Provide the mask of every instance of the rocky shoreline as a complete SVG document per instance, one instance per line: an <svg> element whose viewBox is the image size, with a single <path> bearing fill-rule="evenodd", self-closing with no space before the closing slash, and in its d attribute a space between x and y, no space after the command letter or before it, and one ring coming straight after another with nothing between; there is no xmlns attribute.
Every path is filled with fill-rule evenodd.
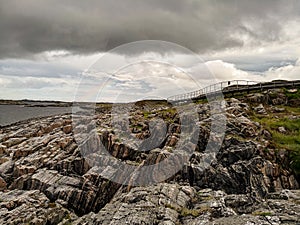
<svg viewBox="0 0 300 225"><path fill-rule="evenodd" d="M210 106L206 103L196 105L199 118L199 137L193 155L180 171L165 181L151 186L137 187L119 184L106 179L97 172L97 168L92 167L82 155L75 139L71 114L29 120L0 128L0 224L7 224L157 224L162 225L195 224L230 224L234 225L267 224L300 224L300 201L299 178L296 172L291 166L291 159L289 150L272 145L273 135L260 123L253 120L253 115L267 115L287 117L298 120L299 114L292 114L280 108L284 105L288 106L290 101L282 89L260 94L250 94L240 99L230 98L226 100L225 114L227 119L225 137L221 147L212 163L204 171L201 164L209 137L214 135L211 133ZM147 107L143 105L136 105L130 116L130 128L132 133L141 140L149 138L149 121L153 118L160 118L167 122L167 132L161 145L146 152L139 152L129 142L123 143L118 136L116 131L111 128L109 108L98 108L95 115L96 129L100 139L111 155L128 164L140 166L154 164L169 157L180 139L180 121L174 109L168 105L158 104Z"/></svg>

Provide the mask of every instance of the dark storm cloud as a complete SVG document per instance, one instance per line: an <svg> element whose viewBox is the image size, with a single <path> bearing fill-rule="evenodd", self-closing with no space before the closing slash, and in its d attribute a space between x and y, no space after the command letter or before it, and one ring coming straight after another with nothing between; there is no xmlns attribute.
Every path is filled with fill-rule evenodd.
<svg viewBox="0 0 300 225"><path fill-rule="evenodd" d="M174 42L195 51L217 50L235 46L246 45L245 41L241 37L245 34L253 40L256 44L261 42L279 40L281 35L283 24L288 20L297 18L300 11L300 5L298 0L200 0L95 0L88 1L76 0L49 0L45 1L37 0L28 0L24 1L14 0L0 0L0 58L29 57L36 53L51 50L63 49L77 53L82 54L108 50L125 43L141 40L152 39Z"/></svg>

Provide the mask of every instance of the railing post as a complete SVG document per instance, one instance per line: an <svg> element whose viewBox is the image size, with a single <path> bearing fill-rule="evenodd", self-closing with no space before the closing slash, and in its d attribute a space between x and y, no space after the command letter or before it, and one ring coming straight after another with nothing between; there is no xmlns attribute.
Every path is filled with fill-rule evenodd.
<svg viewBox="0 0 300 225"><path fill-rule="evenodd" d="M262 92L262 83L260 83L260 88Z"/></svg>
<svg viewBox="0 0 300 225"><path fill-rule="evenodd" d="M247 81L247 92L249 95L249 81Z"/></svg>

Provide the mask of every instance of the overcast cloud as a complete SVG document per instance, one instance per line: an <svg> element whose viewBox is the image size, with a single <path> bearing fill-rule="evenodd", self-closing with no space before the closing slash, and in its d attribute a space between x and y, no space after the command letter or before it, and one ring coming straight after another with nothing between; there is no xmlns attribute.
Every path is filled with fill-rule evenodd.
<svg viewBox="0 0 300 225"><path fill-rule="evenodd" d="M289 21L299 19L300 5L299 0L212 0L162 0L92 0L88 1L64 0L49 0L45 1L35 0L20 1L16 0L0 0L0 57L4 58L13 57L28 57L33 54L45 51L61 49L79 53L93 53L99 51L106 51L125 43L140 40L154 39L174 42L197 52L222 49L237 46L260 44L273 41L288 39L283 26Z"/></svg>
<svg viewBox="0 0 300 225"><path fill-rule="evenodd" d="M173 42L189 49L197 53L206 61L206 65L215 76L213 80L231 80L237 78L252 80L263 80L276 78L293 79L298 79L300 52L300 0L118 0L92 0L88 1L74 0L28 0L24 1L14 0L0 0L0 83L2 87L0 93L0 98L49 98L48 94L44 96L45 90L50 90L56 93L54 99L72 101L76 90L76 85L80 80L79 75L106 52L122 44L142 40L159 40ZM153 69L142 65L135 67L136 71L126 72L127 79L115 83L111 91L123 87L137 91L146 91L150 95L163 95L162 91L157 90L166 88L166 83L144 77L138 71L149 74ZM189 86L192 91L195 87L173 71L178 83L183 84L185 91ZM120 60L143 52L142 48L134 52L120 52ZM158 48L153 50L168 53L162 57L172 58L181 57L173 52L169 55L167 50ZM176 89L164 93L176 93ZM167 72L162 67L160 71Z"/></svg>

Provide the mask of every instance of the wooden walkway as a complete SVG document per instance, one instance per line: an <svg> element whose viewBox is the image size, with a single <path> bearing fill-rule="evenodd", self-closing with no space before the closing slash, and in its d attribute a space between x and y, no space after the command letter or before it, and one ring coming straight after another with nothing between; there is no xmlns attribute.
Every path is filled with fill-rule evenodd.
<svg viewBox="0 0 300 225"><path fill-rule="evenodd" d="M231 81L227 81L221 82L211 85L199 90L187 93L177 95L169 97L167 100L174 103L179 102L185 102L202 99L206 98L211 95L216 95L222 93L223 95L230 94L253 91L258 90L262 91L267 89L286 88L300 87L300 80L287 81L283 80L278 80L270 82L260 82L241 80L233 80Z"/></svg>

